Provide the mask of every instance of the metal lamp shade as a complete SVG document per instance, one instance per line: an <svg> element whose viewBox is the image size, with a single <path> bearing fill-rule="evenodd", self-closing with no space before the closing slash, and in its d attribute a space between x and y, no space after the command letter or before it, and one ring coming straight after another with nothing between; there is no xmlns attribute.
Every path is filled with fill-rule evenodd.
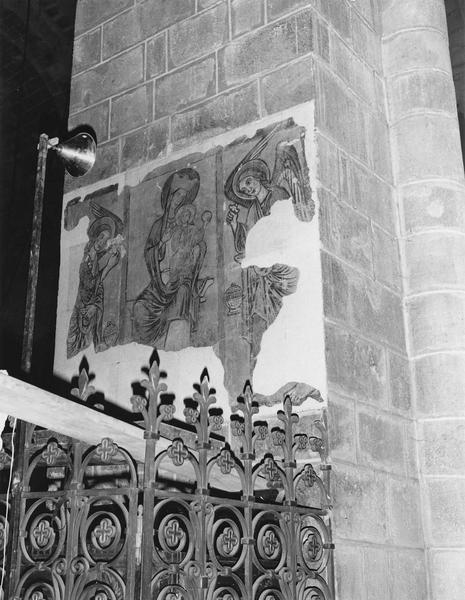
<svg viewBox="0 0 465 600"><path fill-rule="evenodd" d="M71 176L76 177L84 175L94 165L96 156L96 142L90 134L86 133L80 133L67 140L67 141L51 147L60 157L66 169Z"/></svg>

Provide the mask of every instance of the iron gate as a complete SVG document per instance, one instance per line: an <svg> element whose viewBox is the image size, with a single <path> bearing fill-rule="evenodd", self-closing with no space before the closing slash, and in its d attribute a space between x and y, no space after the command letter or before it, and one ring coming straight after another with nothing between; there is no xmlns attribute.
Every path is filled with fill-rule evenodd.
<svg viewBox="0 0 465 600"><path fill-rule="evenodd" d="M15 447L25 447L16 464L16 476L8 499L6 491L11 453L10 435L4 435L6 447L0 455L2 490L0 524L0 537L9 539L4 576L5 598L27 600L121 600L126 599L195 600L332 600L332 548L329 515L330 506L326 430L323 420L314 420L311 431L297 432L298 416L292 413L292 403L287 397L274 422L257 421L258 410L249 385L239 399L230 424L230 444L218 434L224 427L222 415L215 409L215 397L205 374L184 411L182 424L174 420L175 412L155 361L142 384L144 392L131 398L132 410L142 415L146 442L146 462L138 465L125 450L106 438L95 447L28 424L18 429ZM82 372L75 395L85 401L91 390L86 372ZM168 423L171 441L162 440L160 429L166 432ZM313 463L300 461L298 457L313 458ZM11 504L8 520L5 513L8 500Z"/></svg>

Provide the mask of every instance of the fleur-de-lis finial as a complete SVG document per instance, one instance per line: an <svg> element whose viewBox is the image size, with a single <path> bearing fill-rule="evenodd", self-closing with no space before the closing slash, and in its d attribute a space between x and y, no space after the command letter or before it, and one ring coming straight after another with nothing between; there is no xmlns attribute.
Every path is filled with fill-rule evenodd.
<svg viewBox="0 0 465 600"><path fill-rule="evenodd" d="M258 414L259 410L258 405L254 398L253 390L249 381L247 381L245 385L243 394L237 398L237 404L232 406L233 413L240 412L243 414L243 426L239 425L242 420L231 421L232 431L233 435L241 437L243 452L248 455L252 456L253 452L253 424L252 420L254 415Z"/></svg>
<svg viewBox="0 0 465 600"><path fill-rule="evenodd" d="M173 405L160 404L160 395L168 390L167 385L161 381L162 374L159 368L158 356L153 361L148 372L148 379L141 380L140 385L145 389L145 396L139 395L133 395L130 400L133 412L142 414L146 431L155 435L159 435L159 426L161 421L167 421L172 419L174 414L175 409Z"/></svg>
<svg viewBox="0 0 465 600"><path fill-rule="evenodd" d="M210 407L216 403L215 389L210 388L210 382L208 373L205 368L201 376L200 384L195 385L196 390L193 395L193 399L197 404L197 408L188 407L184 410L184 414L188 423L194 425L196 429L199 444L208 444L210 431L221 423L213 416L209 414Z"/></svg>
<svg viewBox="0 0 465 600"><path fill-rule="evenodd" d="M87 402L88 398L96 392L95 387L89 384L90 380L86 367L83 367L80 372L78 380L78 387L71 390L71 394L79 399L84 402Z"/></svg>
<svg viewBox="0 0 465 600"><path fill-rule="evenodd" d="M289 462L293 461L293 426L299 422L299 417L294 413L292 411L293 406L290 398L287 396L284 401L283 406L283 410L278 411L277 416L279 420L283 423L285 436L283 446L284 456L286 461Z"/></svg>

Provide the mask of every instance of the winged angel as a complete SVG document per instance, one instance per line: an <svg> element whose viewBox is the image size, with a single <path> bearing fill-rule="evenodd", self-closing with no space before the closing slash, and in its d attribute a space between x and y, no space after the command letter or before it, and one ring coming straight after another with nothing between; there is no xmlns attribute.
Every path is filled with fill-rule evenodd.
<svg viewBox="0 0 465 600"><path fill-rule="evenodd" d="M70 358L93 343L96 351L104 350L111 344L107 338L103 325L104 299L104 281L109 273L119 262L125 251L122 234L123 228L123 222L114 214L91 200L90 207L93 218L87 232L89 240L85 247L79 270L79 281L77 295L70 321L67 342L67 356Z"/></svg>
<svg viewBox="0 0 465 600"><path fill-rule="evenodd" d="M262 157L263 152L270 143L280 126L278 125L260 140L244 157L227 178L224 189L226 198L233 203L228 206L226 220L232 231L236 253L235 260L240 263L244 257L247 235L257 221L269 214L274 203L281 200L291 200L298 220L310 221L314 214L314 204L306 166L302 164L297 147L301 140L284 140L277 143L275 149L275 162L272 175L267 163ZM283 264L275 264L270 267L249 266L242 271L242 308L243 320L242 335L249 341L250 348L251 369L255 366L263 334L276 318L282 306L282 298L296 292L299 274L296 268ZM256 394L256 399L263 404L272 404L281 398L284 392L293 398L293 403L298 404L310 396L320 401L321 397L316 389L304 383L290 382L272 396L267 397Z"/></svg>
<svg viewBox="0 0 465 600"><path fill-rule="evenodd" d="M312 199L312 193L306 169L302 166L296 146L296 141L281 141L276 145L274 170L272 175L267 163L260 156L268 145L279 126L276 126L261 140L253 147L230 174L225 185L225 195L232 202L229 206L226 218L233 232L236 251L236 259L239 263L244 255L247 233L259 219L270 214L271 207L276 201L291 199L298 219L304 221L311 221L314 214L314 203ZM246 209L246 220L239 221L240 205Z"/></svg>

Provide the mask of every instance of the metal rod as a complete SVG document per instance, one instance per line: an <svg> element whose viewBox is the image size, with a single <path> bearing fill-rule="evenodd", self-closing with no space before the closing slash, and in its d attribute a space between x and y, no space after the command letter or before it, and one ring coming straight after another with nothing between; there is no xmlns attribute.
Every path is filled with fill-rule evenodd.
<svg viewBox="0 0 465 600"><path fill-rule="evenodd" d="M49 137L45 134L41 134L39 140L34 202L31 243L29 263L28 282L23 338L21 366L23 371L27 373L31 373L31 365L35 319L37 289L39 265L42 224L43 200L46 169L46 164L48 149L48 143Z"/></svg>

